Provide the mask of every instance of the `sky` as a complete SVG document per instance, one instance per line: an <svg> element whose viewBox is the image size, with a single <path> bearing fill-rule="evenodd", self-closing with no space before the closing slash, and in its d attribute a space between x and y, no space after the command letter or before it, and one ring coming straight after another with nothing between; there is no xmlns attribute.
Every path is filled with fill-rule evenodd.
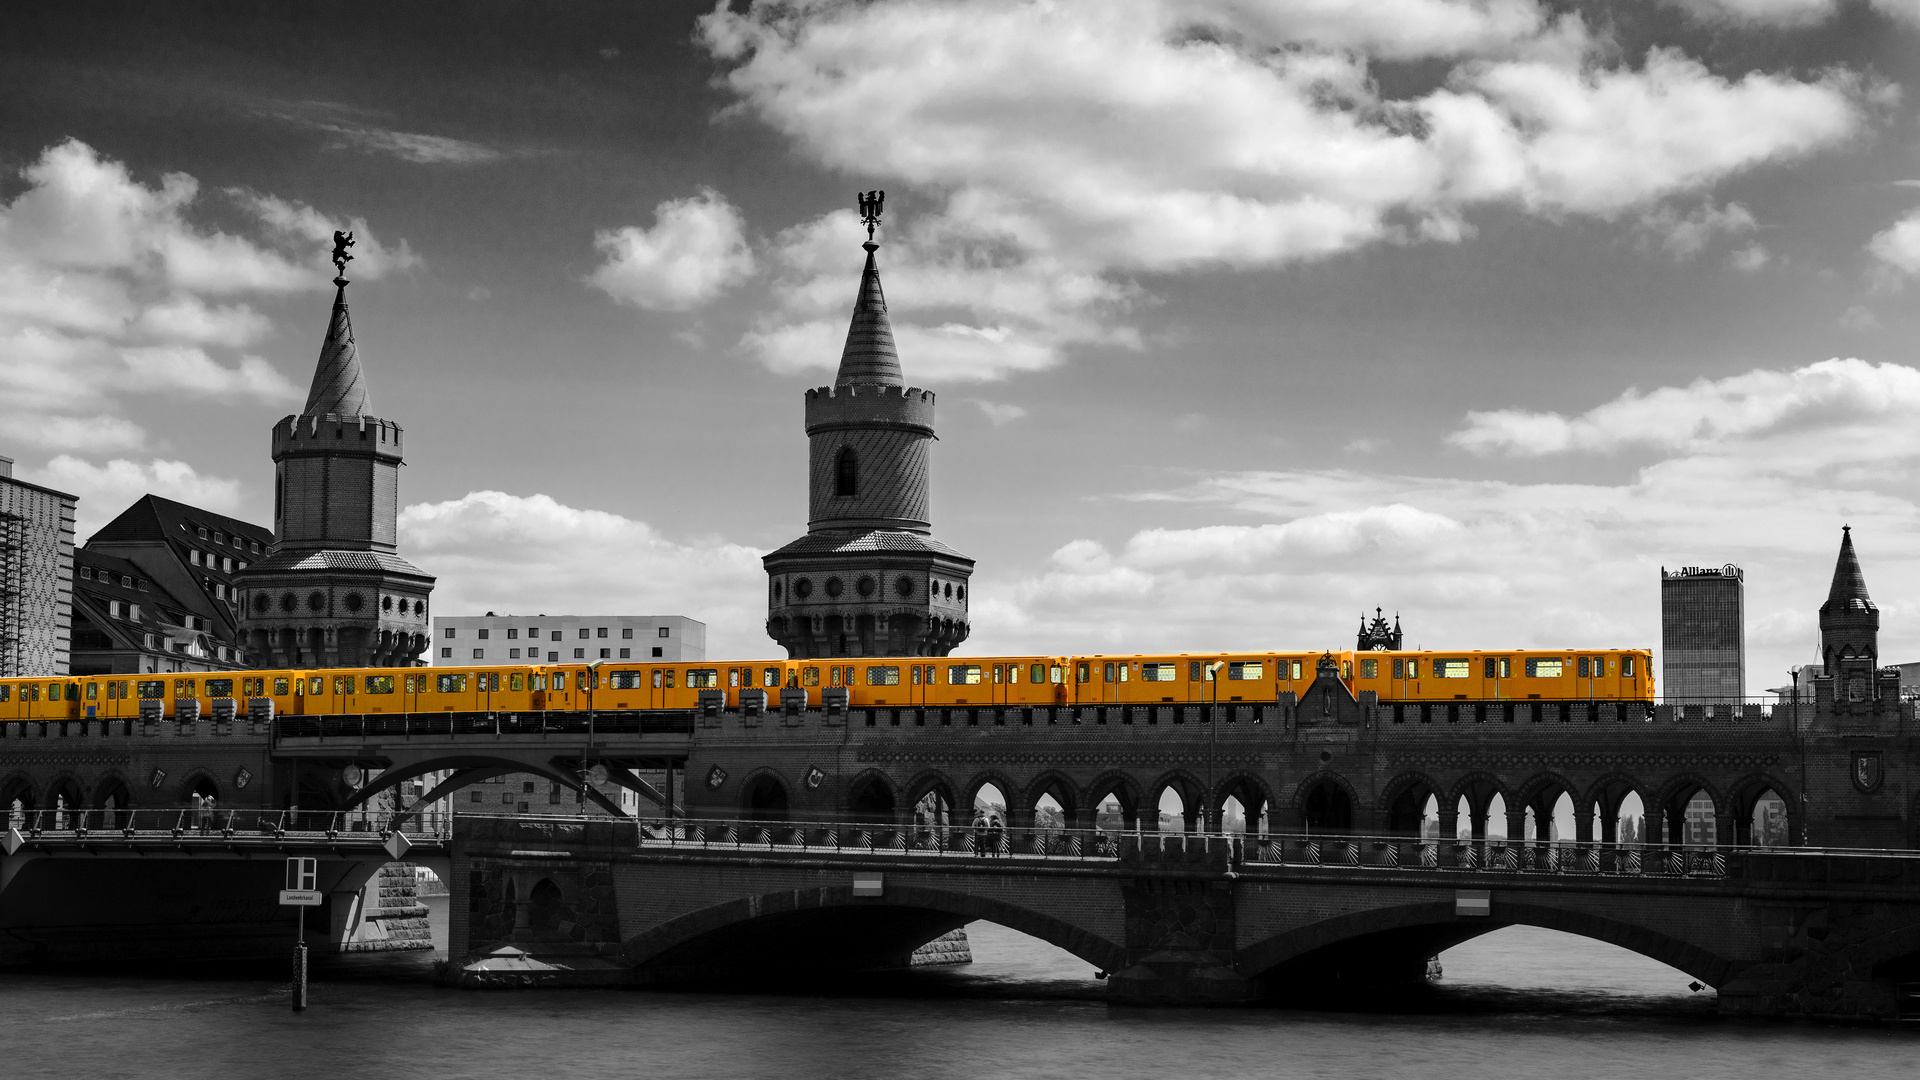
<svg viewBox="0 0 1920 1080"><path fill-rule="evenodd" d="M331 230L357 232L349 295L375 414L406 427L401 551L438 578L436 613L681 613L707 622L710 656L768 656L761 555L805 531L804 390L831 381L859 277L858 191L887 191L880 264L907 379L940 395L933 498L935 535L977 560L969 653L1349 648L1361 612L1399 613L1411 648L1658 648L1660 568L1737 564L1745 569L1750 694L1810 661L1842 524L1850 524L1881 616L1884 660L1920 660L1920 0L1291 0L941 0L652 3L32 5L13 12L0 47L0 447L21 477L80 495L81 538L148 491L264 524L271 519L270 427L302 404L328 318Z"/></svg>

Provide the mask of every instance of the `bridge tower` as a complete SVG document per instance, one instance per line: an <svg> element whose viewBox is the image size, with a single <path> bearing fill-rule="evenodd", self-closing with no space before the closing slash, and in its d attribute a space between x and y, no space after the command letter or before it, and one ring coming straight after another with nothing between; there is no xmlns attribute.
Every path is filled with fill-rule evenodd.
<svg viewBox="0 0 1920 1080"><path fill-rule="evenodd" d="M336 237L336 298L308 398L302 412L283 418L272 430L272 457L275 467L274 540L266 556L240 574L240 631L251 667L413 666L429 643L428 599L435 579L397 554L398 473L403 461L403 431L397 423L371 416L368 388L345 298L348 237Z"/></svg>
<svg viewBox="0 0 1920 1080"><path fill-rule="evenodd" d="M1830 702L1833 715L1844 717L1856 715L1863 719L1879 710L1877 705L1886 694L1898 699L1897 673L1893 673L1891 686L1881 686L1885 679L1879 669L1877 637L1880 613L1868 595L1864 577L1850 534L1850 527L1843 526L1843 536L1829 594L1819 613L1823 673L1816 683L1816 696Z"/></svg>
<svg viewBox="0 0 1920 1080"><path fill-rule="evenodd" d="M806 391L805 428L809 441L809 525L807 535L763 557L769 580L768 634L794 658L873 656L944 656L969 635L967 588L975 562L931 537L929 452L934 438L935 393L906 385L890 326L872 237L879 220L881 192L861 196L861 210L869 232L865 264L843 352L833 385Z"/></svg>

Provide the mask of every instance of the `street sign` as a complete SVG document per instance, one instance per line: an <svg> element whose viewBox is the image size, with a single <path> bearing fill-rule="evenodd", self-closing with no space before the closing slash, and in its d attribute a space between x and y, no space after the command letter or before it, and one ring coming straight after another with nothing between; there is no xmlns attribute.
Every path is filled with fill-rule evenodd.
<svg viewBox="0 0 1920 1080"><path fill-rule="evenodd" d="M395 829L384 844L385 848L392 858L396 860L402 859L413 844L399 831Z"/></svg>
<svg viewBox="0 0 1920 1080"><path fill-rule="evenodd" d="M291 892L311 892L317 890L317 858L309 857L288 857L286 861L286 871L285 890Z"/></svg>
<svg viewBox="0 0 1920 1080"><path fill-rule="evenodd" d="M313 890L281 890L279 894L279 901L280 905L305 907L314 906L320 906L323 902L321 893Z"/></svg>

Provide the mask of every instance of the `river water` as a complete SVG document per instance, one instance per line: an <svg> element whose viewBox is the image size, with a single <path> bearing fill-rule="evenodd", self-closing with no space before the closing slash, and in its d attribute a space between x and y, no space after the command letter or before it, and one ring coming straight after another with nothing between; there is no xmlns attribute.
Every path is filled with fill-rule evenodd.
<svg viewBox="0 0 1920 1080"><path fill-rule="evenodd" d="M460 991L432 985L429 955L355 956L330 964L311 986L311 1010L292 1015L280 966L147 972L0 971L0 1078L192 1077L486 1077L861 1078L1110 1077L1378 1077L1561 1080L1595 1079L1920 1076L1920 1031L1718 1021L1709 991L1694 993L1686 975L1610 946L1544 930L1510 927L1443 954L1444 977L1397 1013L1295 1009L1155 1010L1109 1008L1088 965L1057 949L987 923L970 926L975 964L859 980L814 993L632 991ZM444 897L433 899L436 940L444 940Z"/></svg>

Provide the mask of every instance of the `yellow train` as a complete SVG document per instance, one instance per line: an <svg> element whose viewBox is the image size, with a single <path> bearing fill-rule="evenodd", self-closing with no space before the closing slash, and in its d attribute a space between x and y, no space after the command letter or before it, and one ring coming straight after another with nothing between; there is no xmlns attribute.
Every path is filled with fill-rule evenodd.
<svg viewBox="0 0 1920 1080"><path fill-rule="evenodd" d="M1653 701L1651 654L1643 649L1477 652L1403 651L788 660L321 670L85 676L0 679L0 721L140 718L143 712L177 717L184 702L204 717L227 705L244 714L252 701L271 700L275 714L299 716L444 713L693 710L717 696L738 709L746 691L762 691L768 708L779 708L783 692L800 691L811 708L843 695L849 707L995 706L1020 707L1276 701L1286 694L1303 695L1318 677L1335 678L1354 694L1372 691L1381 702L1522 701Z"/></svg>

